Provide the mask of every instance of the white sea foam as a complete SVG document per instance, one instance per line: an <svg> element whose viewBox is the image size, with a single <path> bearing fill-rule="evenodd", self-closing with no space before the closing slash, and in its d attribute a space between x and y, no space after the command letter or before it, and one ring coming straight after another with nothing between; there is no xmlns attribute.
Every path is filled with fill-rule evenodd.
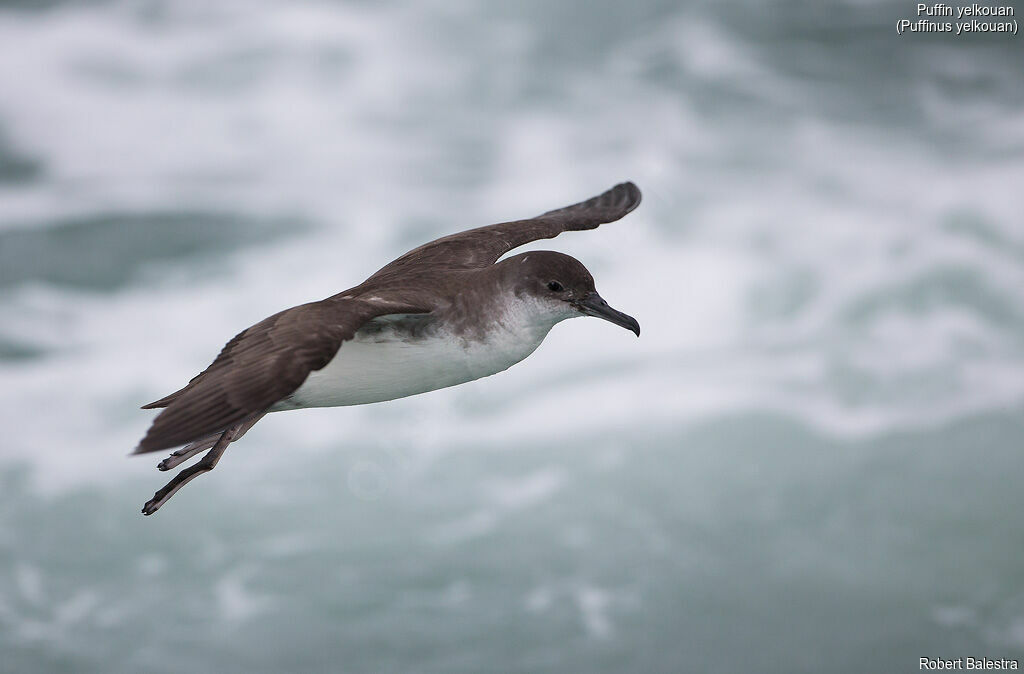
<svg viewBox="0 0 1024 674"><path fill-rule="evenodd" d="M639 318L645 330L639 341L594 320L561 325L528 361L497 378L399 404L400 414L423 419L442 409L445 423L417 425L434 439L424 452L497 428L505 441L644 423L675 424L736 411L770 409L837 433L878 432L1016 405L1024 395L1020 315L1014 291L1024 284L1015 222L1024 163L962 164L953 172L916 139L799 116L756 145L761 129L709 123L692 99L635 80L651 61L666 55L673 67L769 98L772 86L799 100L801 83L769 71L721 30L707 24L680 42L678 20L644 41L621 43L609 63L627 65L584 77L565 96L590 112L583 120L541 105L504 117L470 113L491 159L464 201L452 200L453 186L423 171L442 162L455 135L424 139L404 106L462 92L474 71L414 32L420 10L300 5L270 19L232 4L212 11L199 3L175 7L158 30L125 3L98 11L68 7L46 19L5 15L0 22L0 79L15 84L0 93L0 114L20 150L46 160L47 178L4 205L3 221L41 227L69 212L104 208L161 210L194 203L243 213L298 212L317 225L304 235L228 255L213 267L167 266L160 277L104 296L42 286L17 286L0 303L4 337L43 348L40 359L4 365L5 455L42 463L69 481L135 471L135 463L109 460L144 430L146 416L130 407L175 388L210 360L222 342L247 325L284 306L331 294L423 239L474 224L543 211L629 176L645 189L646 203L625 221L534 246L568 251L590 265L606 298ZM337 434L366 438L377 412L346 410L294 419L294 440L331 446ZM945 223L963 216L1012 246L992 245ZM42 409L60 410L60 420L40 435L36 421ZM971 115L944 97L934 115ZM427 218L430 225L403 236L409 218ZM510 27L505 51L528 48ZM744 157L758 170L724 169ZM608 89L631 93L608 106ZM782 170L767 169L783 153L788 159ZM866 388L851 399L850 381Z"/></svg>
<svg viewBox="0 0 1024 674"><path fill-rule="evenodd" d="M213 663L255 669L482 670L509 659L507 669L595 670L613 647L652 670L711 669L794 671L769 649L835 663L851 644L889 644L882 609L910 628L908 643L947 643L951 631L972 648L1020 649L1024 640L1012 563L1019 498L1012 482L1024 389L1024 248L1019 67L1005 46L885 41L880 11L863 0L827 3L814 12L742 3L368 3L262 0L114 1L0 9L0 529L0 644L13 669L196 670ZM154 414L136 408L184 384L235 332L282 308L333 294L430 237L562 206L627 178L640 184L645 202L625 220L532 246L569 252L588 265L612 305L639 318L642 338L595 319L566 321L526 361L495 377L383 405L270 414L174 507L146 521L125 509L126 494L163 485L155 457L125 458ZM143 252L103 237L152 225L149 214L226 214L247 245L164 253L159 236ZM31 254L45 272L59 260L118 262L134 274L111 284L70 284L55 272L16 278ZM715 632L747 646L701 654ZM274 239L247 235L249 223L277 223ZM762 435L774 443L772 455L751 455ZM887 671L865 656L846 669ZM985 551L983 568L952 551ZM922 430L929 450L908 460Z"/></svg>

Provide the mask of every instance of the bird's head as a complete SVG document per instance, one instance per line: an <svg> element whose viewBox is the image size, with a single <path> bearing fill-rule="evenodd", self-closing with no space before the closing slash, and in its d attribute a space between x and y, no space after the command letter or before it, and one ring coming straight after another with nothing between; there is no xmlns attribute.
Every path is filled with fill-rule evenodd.
<svg viewBox="0 0 1024 674"><path fill-rule="evenodd" d="M530 297L550 309L552 313L564 318L579 316L596 316L640 335L640 325L634 318L611 307L596 291L593 277L582 263L568 255L551 251L532 251L507 258L501 264L509 273L509 278L514 279L513 288L516 295Z"/></svg>

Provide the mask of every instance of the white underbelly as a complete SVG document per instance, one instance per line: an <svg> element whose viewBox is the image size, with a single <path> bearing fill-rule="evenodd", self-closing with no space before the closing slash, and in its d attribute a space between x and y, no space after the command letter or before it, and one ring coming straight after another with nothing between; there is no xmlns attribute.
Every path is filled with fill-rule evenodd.
<svg viewBox="0 0 1024 674"><path fill-rule="evenodd" d="M468 342L456 336L440 335L428 339L406 340L396 337L381 339L379 335L359 336L343 344L334 358L321 370L312 372L293 394L272 407L272 411L301 408L358 405L395 399L460 384L503 371L532 353L543 339L544 335L514 335L503 332L484 342Z"/></svg>

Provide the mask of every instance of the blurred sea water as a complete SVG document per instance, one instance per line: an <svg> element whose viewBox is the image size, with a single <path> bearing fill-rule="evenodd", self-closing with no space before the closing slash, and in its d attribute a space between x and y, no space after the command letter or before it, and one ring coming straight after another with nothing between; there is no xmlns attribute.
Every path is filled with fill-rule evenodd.
<svg viewBox="0 0 1024 674"><path fill-rule="evenodd" d="M1024 658L1024 221L1024 42L1011 36L895 35L898 18L913 18L915 4L844 0L821 2L329 2L151 0L132 2L0 2L0 672L845 672L917 670L919 657ZM137 510L168 477L153 470L159 457L125 458L153 416L136 408L181 386L238 330L282 308L344 290L416 244L467 227L534 214L588 197L626 178L644 190L644 204L623 221L532 246L572 253L592 270L604 297L642 322L641 340L598 320L562 323L529 360L494 378L386 404L271 415L152 519Z"/></svg>

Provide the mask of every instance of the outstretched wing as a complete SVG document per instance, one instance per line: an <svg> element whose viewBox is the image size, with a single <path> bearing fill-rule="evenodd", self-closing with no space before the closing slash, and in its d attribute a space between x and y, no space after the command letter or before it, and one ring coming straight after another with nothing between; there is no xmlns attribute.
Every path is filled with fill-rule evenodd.
<svg viewBox="0 0 1024 674"><path fill-rule="evenodd" d="M372 318L393 313L426 313L431 310L424 306L376 298L377 302L357 300L343 301L332 299L301 305L276 314L248 328L228 342L211 365L190 381L186 387L143 408L166 407L156 418L134 453L143 453L172 448L218 432L259 414L300 387L310 372L323 368L334 356L345 340L351 339L359 328Z"/></svg>
<svg viewBox="0 0 1024 674"><path fill-rule="evenodd" d="M397 272L402 272L410 268L476 269L488 266L510 250L536 240L554 237L565 231L594 229L601 224L618 220L636 208L641 200L640 190L631 182L623 182L597 196L576 204L548 212L530 219L501 223L469 230L438 239L412 250L389 264L370 277L367 282L381 280Z"/></svg>

